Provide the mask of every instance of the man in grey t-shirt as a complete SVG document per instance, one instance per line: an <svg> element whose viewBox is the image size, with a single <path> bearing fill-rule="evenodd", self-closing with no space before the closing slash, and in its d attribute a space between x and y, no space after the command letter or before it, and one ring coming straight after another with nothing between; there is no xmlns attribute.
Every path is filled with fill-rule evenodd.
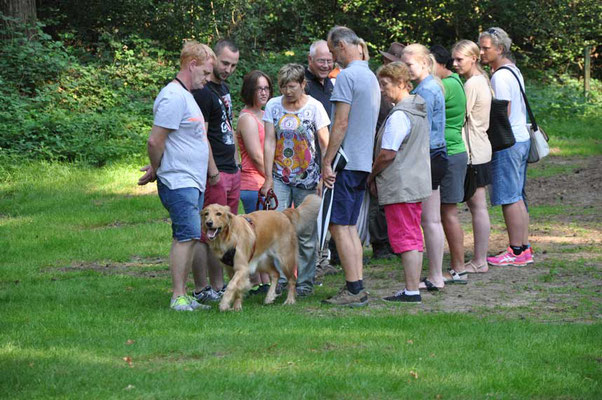
<svg viewBox="0 0 602 400"><path fill-rule="evenodd" d="M375 130L380 104L380 92L378 82L367 63L368 55L366 44L351 29L337 25L329 31L327 43L337 62L344 68L338 76L331 98L334 105L329 145L323 162L322 173L325 185L334 188L332 212L329 230L334 238L346 279L346 290L322 302L335 305L363 305L367 303L367 295L363 286L363 248L355 224L356 224L366 188L366 180L372 167ZM338 150L342 145L349 159L345 169L337 174L333 172L331 165Z"/></svg>
<svg viewBox="0 0 602 400"><path fill-rule="evenodd" d="M146 172L139 180L138 184L143 185L156 180L160 199L164 207L168 210L172 224L173 239L169 259L173 292L170 307L178 311L190 311L201 308L210 308L199 303L191 296L187 295L186 281L201 234L200 210L203 204L203 195L206 189L207 173L212 179L219 178L218 170L212 158L202 113L189 90L202 88L212 70L215 53L207 46L190 40L183 47L180 58L181 68L174 80L161 90L154 103L154 121L148 141L148 152L151 165L141 169Z"/></svg>

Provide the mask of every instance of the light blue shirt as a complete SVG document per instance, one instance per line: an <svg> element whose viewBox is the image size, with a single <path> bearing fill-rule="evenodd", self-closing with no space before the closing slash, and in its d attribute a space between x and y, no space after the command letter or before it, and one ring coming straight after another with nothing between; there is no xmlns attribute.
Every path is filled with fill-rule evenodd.
<svg viewBox="0 0 602 400"><path fill-rule="evenodd" d="M377 79L373 72L369 69L368 62L356 60L350 63L340 73L337 77L334 89L331 98L331 102L341 102L350 104L350 110L348 120L348 126L342 146L349 159L344 170L371 172L372 167L375 132L380 104L380 91ZM335 108L333 104L333 116L332 121L334 121L334 112Z"/></svg>
<svg viewBox="0 0 602 400"><path fill-rule="evenodd" d="M438 150L442 150L447 154L445 138L445 102L443 92L432 75L428 75L411 93L420 95L426 101L427 109L427 117L430 128L430 149L432 154Z"/></svg>

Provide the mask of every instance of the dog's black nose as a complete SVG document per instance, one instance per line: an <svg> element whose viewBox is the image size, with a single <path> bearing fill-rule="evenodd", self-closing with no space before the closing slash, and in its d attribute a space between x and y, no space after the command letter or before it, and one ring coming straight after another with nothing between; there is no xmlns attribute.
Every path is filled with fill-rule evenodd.
<svg viewBox="0 0 602 400"><path fill-rule="evenodd" d="M207 224L205 225L210 228L214 225L213 224L211 220L206 220L205 224Z"/></svg>

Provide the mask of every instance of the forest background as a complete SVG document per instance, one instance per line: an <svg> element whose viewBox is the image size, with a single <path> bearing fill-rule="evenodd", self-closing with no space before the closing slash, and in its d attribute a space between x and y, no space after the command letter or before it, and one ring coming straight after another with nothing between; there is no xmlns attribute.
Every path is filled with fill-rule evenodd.
<svg viewBox="0 0 602 400"><path fill-rule="evenodd" d="M452 45L459 39L477 39L479 32L491 26L502 27L510 34L517 63L530 79L540 86L556 85L567 90L565 94L537 102L546 112L570 108L578 112L587 100L582 95L585 52L591 55L593 78L602 78L602 3L595 0L471 0L463 1L407 0L280 0L203 0L199 1L111 0L81 2L74 0L2 0L0 60L0 157L5 160L16 158L74 162L100 166L112 161L144 157L146 140L152 120L152 101L160 89L177 71L178 52L184 39L192 39L211 44L221 37L232 38L241 49L241 59L237 72L230 80L236 112L242 107L238 95L243 74L253 69L261 69L275 77L278 69L286 62L305 62L309 45L314 39L324 38L329 29L336 24L349 26L368 42L372 58L371 63L375 68L382 60L377 50L384 50L392 42ZM593 80L593 93L597 91L599 80ZM3 162L5 167L16 162Z"/></svg>

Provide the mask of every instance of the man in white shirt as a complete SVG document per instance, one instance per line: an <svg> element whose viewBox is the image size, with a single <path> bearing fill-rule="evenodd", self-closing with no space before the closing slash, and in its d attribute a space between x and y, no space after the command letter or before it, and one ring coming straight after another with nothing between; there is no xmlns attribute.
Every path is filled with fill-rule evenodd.
<svg viewBox="0 0 602 400"><path fill-rule="evenodd" d="M148 152L151 165L141 169L146 172L139 180L138 184L143 185L156 180L160 199L170 215L173 237L169 260L173 292L170 307L178 311L188 311L211 308L197 302L192 296L187 295L186 286L187 275L191 268L195 247L199 245L201 234L200 210L202 206L207 183L207 175L215 177L218 171L211 155L203 115L189 90L203 88L213 68L215 54L208 46L192 41L184 44L180 58L180 70L172 82L163 88L155 100L153 109L154 121L148 141Z"/></svg>

